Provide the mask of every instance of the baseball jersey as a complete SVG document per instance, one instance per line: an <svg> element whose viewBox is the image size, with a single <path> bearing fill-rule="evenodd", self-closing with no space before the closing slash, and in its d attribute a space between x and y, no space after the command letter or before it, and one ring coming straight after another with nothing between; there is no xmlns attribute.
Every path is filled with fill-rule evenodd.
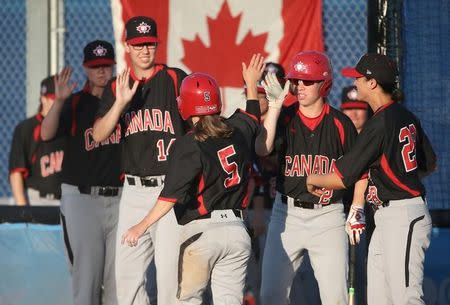
<svg viewBox="0 0 450 305"><path fill-rule="evenodd" d="M273 204L276 194L276 184L278 161L278 156L274 150L270 155L262 157L257 157L255 162L253 166L252 175L255 182L255 186L253 194L253 198L256 197L262 197L264 201L264 209L272 209ZM252 202L249 206L249 210L253 208Z"/></svg>
<svg viewBox="0 0 450 305"><path fill-rule="evenodd" d="M377 110L372 118L368 120L360 134L352 150L341 159L336 162L336 172L343 180L344 185L348 186L355 182L361 173L369 169L368 186L366 193L366 201L377 204L391 200L397 200L417 197L425 194L425 189L419 178L433 171L436 166L436 156L431 145L418 120L413 114L397 103L392 102Z"/></svg>
<svg viewBox="0 0 450 305"><path fill-rule="evenodd" d="M344 153L348 152L355 142L357 132L351 120L344 114L325 103L321 114L315 118L305 117L298 109L298 103L284 110L283 115L280 119L283 124L281 135L283 143L280 149L280 167L277 182L277 190L281 193L304 202L326 204L333 203L341 199L346 190L326 190L320 198L309 193L306 187L306 177L311 174L326 174L333 171L334 164Z"/></svg>
<svg viewBox="0 0 450 305"><path fill-rule="evenodd" d="M123 112L120 118L121 133L123 142L122 163L124 173L143 177L148 176L162 175L166 173L169 150L176 138L184 134L185 124L179 114L176 100L181 82L186 75L182 70L175 68L169 68L163 65L156 65L154 74L150 78L141 80L135 94ZM103 117L109 110L115 101L115 79L106 88L96 116ZM136 79L132 72L130 80L130 89Z"/></svg>
<svg viewBox="0 0 450 305"><path fill-rule="evenodd" d="M97 111L101 103L100 99L94 96L90 93L90 89L87 84L83 90L71 95L65 103L61 112L60 121L58 131L58 136L62 135L67 138L67 149L63 163L62 182L73 185L94 186L119 186L122 184L120 179L121 171L120 148L121 132L119 124L111 135L105 140L99 143L93 140L93 125L95 121Z"/></svg>
<svg viewBox="0 0 450 305"><path fill-rule="evenodd" d="M176 202L175 211L179 224L183 225L214 210L233 209L244 209L248 203L248 179L254 153L254 142L259 126L258 118L239 110L224 122L233 129L232 137L226 138L209 138L203 142L196 141L192 132L177 140L173 147L163 190L160 195L160 199L172 202ZM256 99L248 102L257 104Z"/></svg>
<svg viewBox="0 0 450 305"><path fill-rule="evenodd" d="M43 117L40 113L34 116L21 122L15 129L12 142L9 161L9 172L21 172L25 180L25 187L34 189L39 191L42 197L48 194L53 194L55 198L59 198L61 193L60 187L60 183L62 164L64 158L65 144L64 139L56 139L49 141L42 141L40 135L41 125Z"/></svg>

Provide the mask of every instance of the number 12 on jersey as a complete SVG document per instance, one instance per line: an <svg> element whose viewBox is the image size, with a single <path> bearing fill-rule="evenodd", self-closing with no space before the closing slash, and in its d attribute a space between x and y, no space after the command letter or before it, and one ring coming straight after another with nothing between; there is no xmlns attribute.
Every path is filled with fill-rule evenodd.
<svg viewBox="0 0 450 305"><path fill-rule="evenodd" d="M218 151L217 154L221 165L223 169L227 174L232 176L225 179L224 184L225 188L227 188L231 187L240 183L241 179L240 174L239 176L238 166L236 162L229 162L228 158L236 154L236 153L235 149L233 145L230 145Z"/></svg>

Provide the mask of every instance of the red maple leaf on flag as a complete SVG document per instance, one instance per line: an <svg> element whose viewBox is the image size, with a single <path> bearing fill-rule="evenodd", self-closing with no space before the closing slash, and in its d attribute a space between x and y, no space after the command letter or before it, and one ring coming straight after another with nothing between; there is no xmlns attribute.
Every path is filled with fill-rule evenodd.
<svg viewBox="0 0 450 305"><path fill-rule="evenodd" d="M259 53L265 57L269 54L264 49L268 33L265 33L255 36L249 30L240 44L235 43L242 13L233 18L226 1L225 1L216 19L207 17L210 41L210 47L206 46L197 34L193 41L182 39L185 52L182 62L193 72L205 72L211 74L218 82L221 87L243 87L242 70L241 62L248 63L253 53Z"/></svg>

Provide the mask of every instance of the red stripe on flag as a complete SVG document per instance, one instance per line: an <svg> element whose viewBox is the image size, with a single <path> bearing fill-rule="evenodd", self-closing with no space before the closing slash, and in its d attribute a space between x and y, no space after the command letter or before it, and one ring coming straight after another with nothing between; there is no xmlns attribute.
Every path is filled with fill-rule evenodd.
<svg viewBox="0 0 450 305"><path fill-rule="evenodd" d="M282 64L284 67L288 68L294 55L303 50L309 50L324 51L323 33L322 26L322 0L305 0L301 1L283 0L282 16L284 24L284 28L283 37L279 43L280 55L278 62Z"/></svg>

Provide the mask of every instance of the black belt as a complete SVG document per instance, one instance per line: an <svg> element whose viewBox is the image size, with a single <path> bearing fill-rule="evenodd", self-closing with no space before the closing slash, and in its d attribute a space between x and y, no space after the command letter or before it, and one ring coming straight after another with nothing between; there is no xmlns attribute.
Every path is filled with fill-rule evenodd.
<svg viewBox="0 0 450 305"><path fill-rule="evenodd" d="M110 187L108 186L100 187L82 186L78 186L78 188L81 194L97 195L107 197L113 197L118 195L119 191L119 187Z"/></svg>
<svg viewBox="0 0 450 305"><path fill-rule="evenodd" d="M135 180L139 179L142 186L147 187L153 187L162 186L164 182L165 181L161 178L147 178L139 177L141 178L130 177L126 177L127 180L129 185L136 185L137 183L137 181Z"/></svg>
<svg viewBox="0 0 450 305"><path fill-rule="evenodd" d="M322 205L309 202L303 202L298 199L293 199L294 203L294 206L297 207L307 209L316 209L318 205L319 206L323 206ZM288 200L288 196L284 195L281 195L281 200L283 204L287 204Z"/></svg>
<svg viewBox="0 0 450 305"><path fill-rule="evenodd" d="M242 218L242 210L236 209L232 209L233 212L236 217L241 218ZM207 219L211 218L211 212L207 213L209 214L202 215L196 218L197 219ZM219 210L214 210L217 211L221 211Z"/></svg>
<svg viewBox="0 0 450 305"><path fill-rule="evenodd" d="M375 211L376 211L380 209L381 208L388 207L390 206L390 202L389 200L385 202L380 203L382 204L377 204L371 203L370 205L374 212ZM420 196L424 202L426 202L426 198L425 195L422 195Z"/></svg>
<svg viewBox="0 0 450 305"><path fill-rule="evenodd" d="M373 211L376 211L380 209L381 208L382 208L390 206L390 202L388 200L387 202L383 202L380 204L370 204L371 207Z"/></svg>

